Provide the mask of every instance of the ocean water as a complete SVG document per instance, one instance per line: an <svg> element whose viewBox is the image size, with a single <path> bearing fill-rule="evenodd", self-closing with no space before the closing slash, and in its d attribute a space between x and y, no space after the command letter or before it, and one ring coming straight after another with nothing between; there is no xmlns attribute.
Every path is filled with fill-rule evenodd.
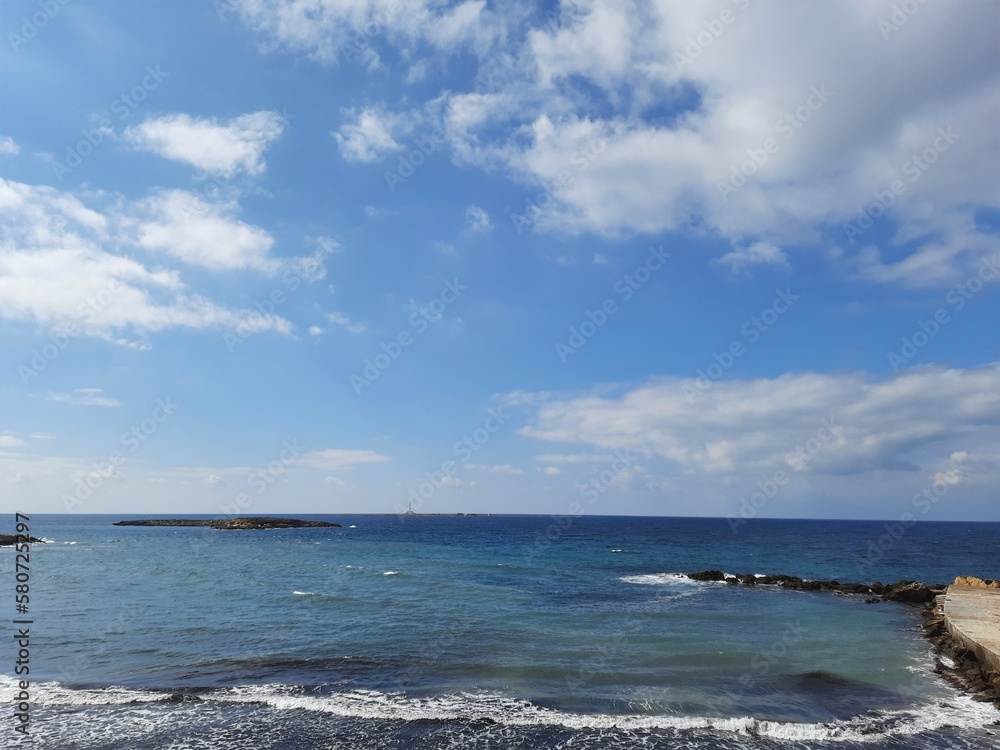
<svg viewBox="0 0 1000 750"><path fill-rule="evenodd" d="M1000 748L1000 711L959 693L932 673L933 661L916 608L824 593L692 582L677 574L707 569L869 582L909 579L946 583L961 574L1000 578L1000 524L920 523L894 539L880 522L756 520L734 531L721 519L506 516L442 517L300 516L341 523L343 528L221 532L206 528L113 527L123 516L34 516L30 533L54 541L33 547L31 559L32 748L87 749L429 748L532 749L701 748ZM8 711L0 747L24 747ZM13 695L13 655L0 663L4 695ZM5 579L14 588L13 551L0 549Z"/></svg>

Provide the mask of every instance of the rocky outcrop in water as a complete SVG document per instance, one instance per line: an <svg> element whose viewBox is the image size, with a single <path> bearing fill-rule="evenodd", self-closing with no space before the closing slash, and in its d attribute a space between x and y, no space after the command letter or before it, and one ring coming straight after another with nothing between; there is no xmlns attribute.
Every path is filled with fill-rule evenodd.
<svg viewBox="0 0 1000 750"><path fill-rule="evenodd" d="M284 528L341 528L340 524L322 521L311 521L289 518L261 517L243 517L228 519L142 519L119 521L112 525L119 526L170 526L193 527L209 527L220 530L254 530Z"/></svg>
<svg viewBox="0 0 1000 750"><path fill-rule="evenodd" d="M12 534L0 534L0 546L14 546L20 542L26 541L31 544L38 543L46 543L45 540L30 536L25 539L25 537Z"/></svg>
<svg viewBox="0 0 1000 750"><path fill-rule="evenodd" d="M729 575L714 569L688 574L688 578L698 581L723 582L748 586L776 586L785 589L811 591L832 591L836 593L877 597L881 600L917 604L930 603L938 593L942 593L945 587L941 585L932 587L917 581L902 581L887 585L877 582L871 584L845 583L834 580L810 580L784 574L770 575L736 574Z"/></svg>

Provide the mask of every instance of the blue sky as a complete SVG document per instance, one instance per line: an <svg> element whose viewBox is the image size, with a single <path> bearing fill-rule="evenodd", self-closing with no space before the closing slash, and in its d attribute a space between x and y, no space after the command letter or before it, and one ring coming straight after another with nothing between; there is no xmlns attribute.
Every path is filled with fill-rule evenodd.
<svg viewBox="0 0 1000 750"><path fill-rule="evenodd" d="M0 501L7 510L89 513L395 512L412 500L420 512L502 512L1000 520L1000 349L998 345L1000 90L997 5L975 2L906 7L860 0L816 7L740 0L696 4L586 1L522 5L422 0L230 0L144 4L10 0L0 14Z"/></svg>

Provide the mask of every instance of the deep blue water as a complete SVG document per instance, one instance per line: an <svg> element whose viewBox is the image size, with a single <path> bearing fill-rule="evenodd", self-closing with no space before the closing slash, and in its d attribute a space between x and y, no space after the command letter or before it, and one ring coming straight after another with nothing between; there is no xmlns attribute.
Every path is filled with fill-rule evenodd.
<svg viewBox="0 0 1000 750"><path fill-rule="evenodd" d="M725 519L498 516L448 517L299 516L339 522L344 528L224 532L203 528L113 527L123 516L35 516L30 532L55 541L31 551L33 746L59 748L577 748L854 748L1000 748L1000 712L959 694L930 672L933 661L915 608L829 594L691 582L676 575L714 567L732 573L778 573L861 582L913 579L944 583L961 574L1000 578L1000 524L922 523L901 531L879 522L754 520L734 532ZM13 658L0 663L5 689L12 687ZM13 587L13 552L0 552ZM12 731L5 731L2 746L20 746Z"/></svg>

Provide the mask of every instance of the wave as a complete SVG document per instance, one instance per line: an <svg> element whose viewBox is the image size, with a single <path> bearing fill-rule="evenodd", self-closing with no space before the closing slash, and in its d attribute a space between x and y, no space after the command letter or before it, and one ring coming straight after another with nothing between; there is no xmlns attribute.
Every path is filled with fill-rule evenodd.
<svg viewBox="0 0 1000 750"><path fill-rule="evenodd" d="M189 712L201 705L263 705L278 711L307 711L353 719L451 722L489 722L510 727L554 727L586 731L692 731L703 730L726 733L742 737L764 737L777 740L876 743L891 737L907 737L937 730L970 731L995 723L999 713L988 703L977 702L967 696L956 696L950 700L923 704L902 710L876 710L850 719L823 723L802 723L761 720L746 716L730 717L620 714L583 714L560 711L495 693L460 693L423 698L370 690L356 690L319 695L306 693L300 686L267 684L198 691L196 703L185 702ZM41 706L99 707L181 702L186 696L176 692L132 689L116 686L99 689L70 689L58 683L34 683L32 699ZM15 679L0 675L0 687L14 689Z"/></svg>
<svg viewBox="0 0 1000 750"><path fill-rule="evenodd" d="M708 582L692 580L684 574L678 573L655 573L653 574L644 574L620 577L619 580L626 583L641 585L679 585L699 587L703 585L709 585L722 582Z"/></svg>

